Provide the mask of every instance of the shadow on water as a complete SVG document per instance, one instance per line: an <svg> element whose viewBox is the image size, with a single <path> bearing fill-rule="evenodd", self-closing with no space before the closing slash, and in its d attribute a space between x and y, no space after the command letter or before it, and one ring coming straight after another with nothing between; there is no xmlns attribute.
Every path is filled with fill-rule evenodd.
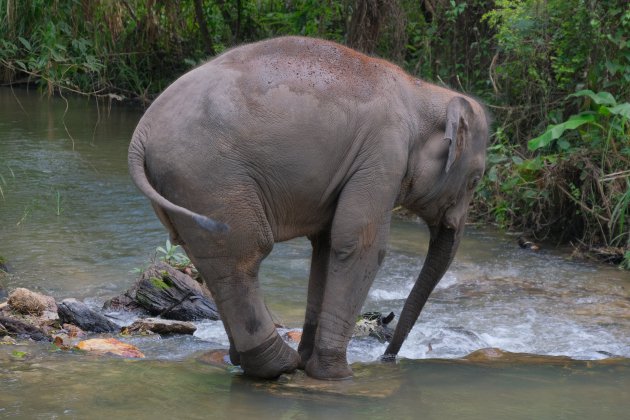
<svg viewBox="0 0 630 420"><path fill-rule="evenodd" d="M468 230L454 263L435 291L401 351L402 359L396 364L379 364L385 345L372 338L352 339L348 355L356 375L352 381L334 383L313 381L298 373L270 382L248 380L234 372L199 361L201 352L226 348L227 340L221 322L200 322L195 337L128 339L147 355L146 360L134 361L69 352L51 352L47 345L0 346L0 417L155 418L412 418L624 418L630 408L630 274L613 268L568 260L566 252L548 247L537 253L518 249L515 239L489 229ZM126 289L134 281L130 269L144 265L167 237L145 198L136 191L127 175L126 156L128 143L141 111L120 106L96 109L94 102L70 98L66 114L66 102L16 90L23 111L9 90L0 88L0 254L10 262L16 274L3 281L6 288L22 286L52 294L55 298L75 297L95 304ZM363 310L398 314L421 266L428 242L427 230L418 222L397 220L393 223L388 253ZM300 327L304 314L310 247L304 238L277 245L262 266L261 279L268 304L279 322L290 328ZM545 355L540 359L489 352L461 359L482 348L499 348L505 351Z"/></svg>

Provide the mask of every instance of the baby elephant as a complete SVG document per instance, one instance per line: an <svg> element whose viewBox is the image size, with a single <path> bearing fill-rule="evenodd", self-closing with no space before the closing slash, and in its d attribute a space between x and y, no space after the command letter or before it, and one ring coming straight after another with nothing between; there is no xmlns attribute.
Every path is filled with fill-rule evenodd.
<svg viewBox="0 0 630 420"><path fill-rule="evenodd" d="M174 242L182 245L212 291L230 341L230 359L249 375L268 379L301 367L313 378L342 379L352 375L345 355L355 322L385 254L392 207L402 205L422 217L430 228L430 243L426 262L405 305L385 356L396 355L433 289L451 263L462 235L469 203L484 170L489 123L483 106L468 96L415 79L391 63L365 55L329 41L299 37L282 37L234 48L180 77L155 100L137 125L129 149L129 168L133 181L148 198ZM280 338L264 302L258 278L259 267L275 243L307 235L313 248L302 340L296 353Z"/></svg>

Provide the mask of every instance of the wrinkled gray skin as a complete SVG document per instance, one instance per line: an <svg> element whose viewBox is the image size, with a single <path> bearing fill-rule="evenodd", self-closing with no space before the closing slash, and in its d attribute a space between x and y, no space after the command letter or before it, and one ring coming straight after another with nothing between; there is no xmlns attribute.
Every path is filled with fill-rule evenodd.
<svg viewBox="0 0 630 420"><path fill-rule="evenodd" d="M289 36L238 47L185 74L164 91L148 109L135 130L129 150L129 167L134 182L151 200L157 214L174 241L182 245L202 275L215 298L230 341L230 358L250 375L269 379L301 367L314 378L339 379L351 376L345 353L356 319L385 254L392 208L400 204L422 217L430 227L431 239L427 259L403 310L386 355L395 356L417 318L427 298L448 267L459 244L473 191L484 170L488 126L485 111L479 103L458 93L413 78L391 63L360 54L334 42ZM313 248L303 337L296 353L279 336L263 299L258 278L260 263L271 251L274 243L307 235Z"/></svg>

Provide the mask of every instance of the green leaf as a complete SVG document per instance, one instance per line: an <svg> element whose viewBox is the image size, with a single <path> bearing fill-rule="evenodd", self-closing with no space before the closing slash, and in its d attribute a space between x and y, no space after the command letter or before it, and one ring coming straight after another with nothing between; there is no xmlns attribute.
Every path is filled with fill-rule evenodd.
<svg viewBox="0 0 630 420"><path fill-rule="evenodd" d="M626 118L626 119L630 119L630 103L626 102L621 104L620 104L608 109L609 109L610 113L617 115L620 115Z"/></svg>
<svg viewBox="0 0 630 420"><path fill-rule="evenodd" d="M612 94L603 91L596 94L591 90L582 90L568 96L569 97L579 97L586 96L592 99L596 104L613 106L617 104L615 99Z"/></svg>
<svg viewBox="0 0 630 420"><path fill-rule="evenodd" d="M496 166L493 166L487 174L487 177L490 182L496 182L497 180L498 179Z"/></svg>
<svg viewBox="0 0 630 420"><path fill-rule="evenodd" d="M581 113L570 117L567 121L556 125L550 125L542 135L530 140L528 143L528 150L534 151L547 146L553 141L561 137L565 130L575 129L583 124L590 123L595 121L595 115L588 113Z"/></svg>
<svg viewBox="0 0 630 420"><path fill-rule="evenodd" d="M18 37L19 40L29 52L30 51L32 50L32 47L29 41L26 39L22 37Z"/></svg>
<svg viewBox="0 0 630 420"><path fill-rule="evenodd" d="M15 350L11 353L12 357L13 357L17 359L23 359L27 354L27 352Z"/></svg>
<svg viewBox="0 0 630 420"><path fill-rule="evenodd" d="M557 143L558 146L560 150L566 151L570 149L570 144L567 140L563 139L559 139Z"/></svg>
<svg viewBox="0 0 630 420"><path fill-rule="evenodd" d="M541 157L539 155L537 158L525 160L520 167L520 169L527 171L538 171L542 169L544 163Z"/></svg>
<svg viewBox="0 0 630 420"><path fill-rule="evenodd" d="M17 60L16 59L15 64L23 70L26 71L28 71L26 64L22 61Z"/></svg>

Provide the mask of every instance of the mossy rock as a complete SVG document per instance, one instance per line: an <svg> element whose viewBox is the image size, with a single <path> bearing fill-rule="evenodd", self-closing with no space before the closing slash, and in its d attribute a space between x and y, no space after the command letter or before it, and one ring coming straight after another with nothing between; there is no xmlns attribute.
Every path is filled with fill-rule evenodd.
<svg viewBox="0 0 630 420"><path fill-rule="evenodd" d="M172 283L169 279L167 274L160 278L153 276L149 278L149 280L153 286L157 287L156 288L164 290L169 288L172 287Z"/></svg>
<svg viewBox="0 0 630 420"><path fill-rule="evenodd" d="M182 321L192 321L204 319L210 319L215 320L219 319L218 311L214 302L203 287L189 276L162 262L157 262L145 270L133 290L127 293L144 309L153 316Z"/></svg>

